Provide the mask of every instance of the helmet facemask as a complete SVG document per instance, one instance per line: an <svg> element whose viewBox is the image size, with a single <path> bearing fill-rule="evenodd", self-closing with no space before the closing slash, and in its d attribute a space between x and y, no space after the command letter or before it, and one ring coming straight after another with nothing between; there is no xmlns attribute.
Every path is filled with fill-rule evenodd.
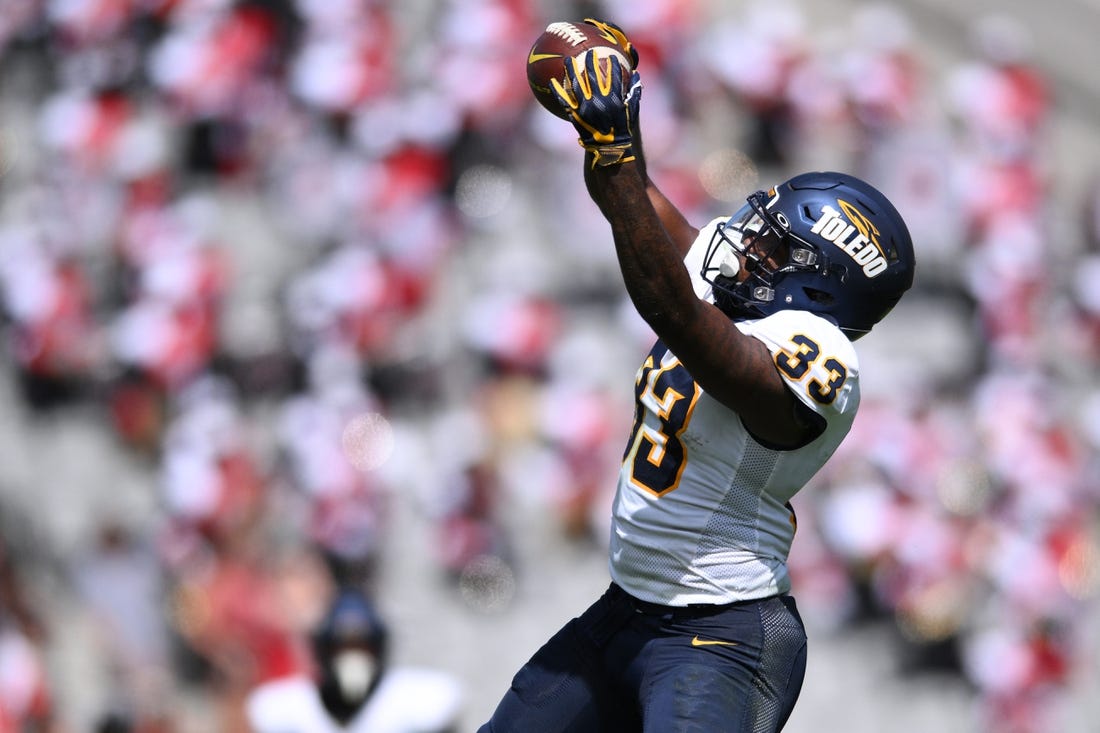
<svg viewBox="0 0 1100 733"><path fill-rule="evenodd" d="M711 285L715 304L730 317L762 317L785 305L774 303L778 284L786 273L803 270L812 271L820 268L822 257L817 249L792 234L789 222L783 212L767 210L768 196L761 190L749 196L746 204L726 222L719 224L708 246L701 275Z"/></svg>

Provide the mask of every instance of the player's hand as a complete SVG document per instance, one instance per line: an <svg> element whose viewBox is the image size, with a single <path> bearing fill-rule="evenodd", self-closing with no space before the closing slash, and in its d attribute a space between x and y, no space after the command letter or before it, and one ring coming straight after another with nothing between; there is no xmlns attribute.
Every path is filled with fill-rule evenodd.
<svg viewBox="0 0 1100 733"><path fill-rule="evenodd" d="M584 18L584 22L593 25L600 29L601 35L609 41L616 44L631 60L631 69L637 69L639 62L639 55L637 49L631 42L623 29L613 22L600 20L593 18Z"/></svg>
<svg viewBox="0 0 1100 733"><path fill-rule="evenodd" d="M618 58L614 55L597 58L595 53L589 52L566 61L565 85L555 78L552 82L554 91L578 133L582 147L593 154L593 165L605 166L623 163L636 159L633 143L632 120L636 119L639 111L642 86L640 76L635 69L627 76Z"/></svg>
<svg viewBox="0 0 1100 733"><path fill-rule="evenodd" d="M585 22L597 27L604 38L618 46L627 56L630 60L632 70L637 70L640 60L639 53L636 46L631 42L623 29L615 23L594 18L584 18ZM631 129L637 148L640 137L639 119L637 113L631 117Z"/></svg>

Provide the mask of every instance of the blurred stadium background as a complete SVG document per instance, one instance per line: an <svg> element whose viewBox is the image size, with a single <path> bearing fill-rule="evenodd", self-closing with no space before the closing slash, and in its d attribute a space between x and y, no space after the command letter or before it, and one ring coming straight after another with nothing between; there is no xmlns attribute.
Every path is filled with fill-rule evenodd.
<svg viewBox="0 0 1100 733"><path fill-rule="evenodd" d="M630 380L651 336L624 299L606 226L585 195L572 129L534 106L522 73L527 46L549 20L597 15L620 22L641 49L647 143L653 175L698 224L729 210L749 191L800 169L840 168L866 176L894 197L913 230L921 264L915 289L883 327L860 343L868 397L852 438L796 503L795 589L811 633L811 670L788 731L1088 733L1097 727L1100 449L1100 100L1100 5L1095 0L843 2L672 0L555 3L530 0L2 0L0 16L0 307L3 315L0 444L0 730L90 731L110 720L132 731L241 731L240 702L259 681L301 668L303 636L338 582L368 587L391 624L395 663L448 671L466 691L462 730L476 730L530 652L607 585L603 532L612 477L630 416Z"/></svg>

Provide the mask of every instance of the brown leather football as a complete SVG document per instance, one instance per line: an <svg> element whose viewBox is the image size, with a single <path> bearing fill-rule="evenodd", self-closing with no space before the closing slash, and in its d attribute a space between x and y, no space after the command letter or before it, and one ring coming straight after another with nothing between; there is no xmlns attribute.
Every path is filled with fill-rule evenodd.
<svg viewBox="0 0 1100 733"><path fill-rule="evenodd" d="M546 109L555 115L564 119L566 115L551 87L551 79L564 80L566 59L577 56L593 48L599 56L616 54L626 72L632 71L632 63L617 44L596 26L585 22L552 22L535 41L529 52L527 60L527 76L530 87L537 101Z"/></svg>

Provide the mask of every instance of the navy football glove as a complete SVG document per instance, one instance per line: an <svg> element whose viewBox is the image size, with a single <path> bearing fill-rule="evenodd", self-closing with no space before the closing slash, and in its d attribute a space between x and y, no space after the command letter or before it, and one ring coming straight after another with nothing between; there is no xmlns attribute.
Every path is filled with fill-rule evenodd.
<svg viewBox="0 0 1100 733"><path fill-rule="evenodd" d="M554 91L579 135L580 145L593 154L593 165L606 166L628 162L636 159L633 143L632 124L639 112L642 84L636 69L627 76L619 59L614 55L599 57L592 50L567 61L565 85L555 78L552 82Z"/></svg>
<svg viewBox="0 0 1100 733"><path fill-rule="evenodd" d="M594 18L585 18L584 22L595 26L599 29L602 36L607 40L615 44L631 59L631 69L637 69L639 62L639 55L636 48L627 37L625 31L615 23L608 21L599 20Z"/></svg>

